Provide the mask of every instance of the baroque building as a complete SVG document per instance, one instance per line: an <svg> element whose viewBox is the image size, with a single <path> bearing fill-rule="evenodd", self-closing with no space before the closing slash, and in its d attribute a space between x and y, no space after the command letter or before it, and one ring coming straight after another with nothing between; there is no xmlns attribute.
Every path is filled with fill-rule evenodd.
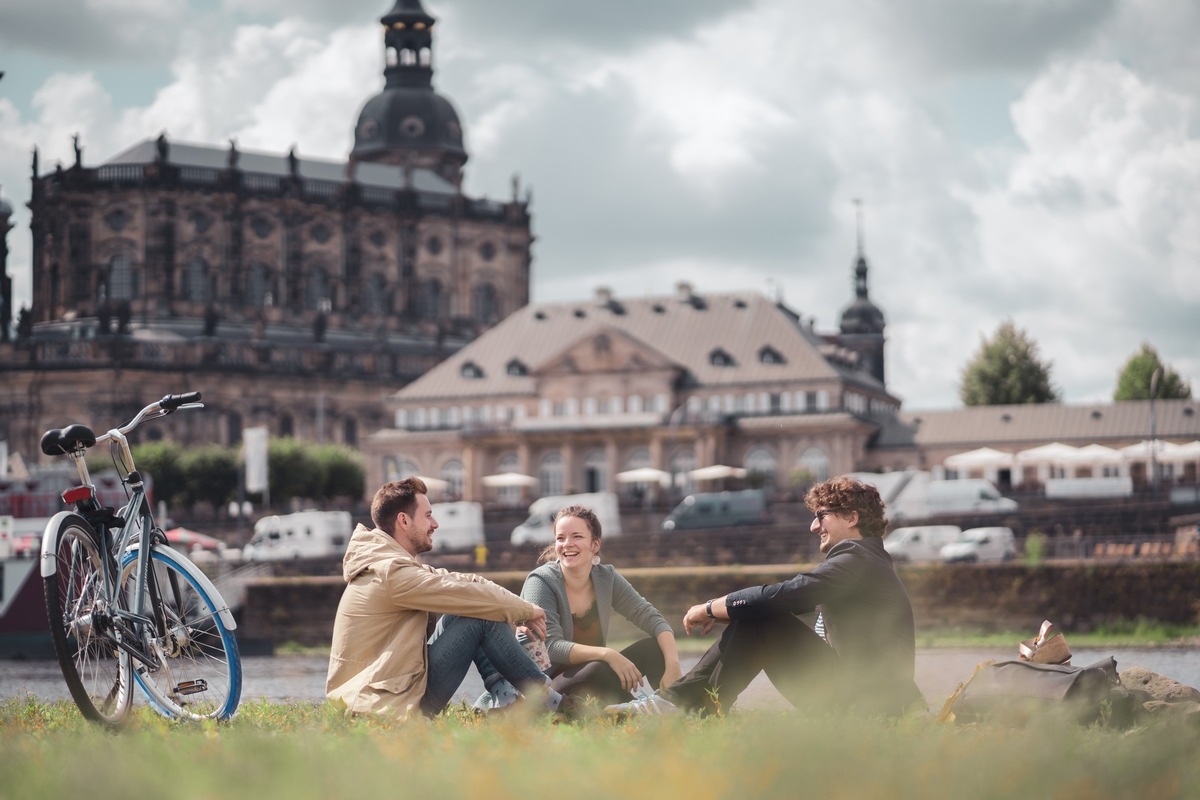
<svg viewBox="0 0 1200 800"><path fill-rule="evenodd" d="M862 467L872 438L896 415L901 402L883 384L883 314L866 312L866 265L860 249L857 298L843 317L841 333L821 334L789 307L755 292L701 294L681 283L672 297L619 298L602 288L588 301L532 305L521 310L388 399L393 424L371 435L365 444L368 485L416 473L446 481L448 495L469 500L518 504L535 495L613 490L633 499L664 483L682 492L696 487L695 469L727 465L748 471L755 482L782 491Z"/></svg>
<svg viewBox="0 0 1200 800"><path fill-rule="evenodd" d="M383 18L384 88L364 104L354 125L354 145L345 162L241 150L234 141L221 146L175 142L165 134L140 142L101 164L87 165L77 137L73 164L42 171L35 148L32 165L32 306L13 310L11 283L2 267L0 440L29 457L43 431L68 422L113 425L164 393L203 391L207 412L174 417L146 434L202 443L237 444L244 426L267 425L273 435L357 445L364 434L383 425L384 399L528 302L532 240L528 195L522 200L516 178L506 200L468 197L462 189L466 151L461 120L451 102L433 89L433 19L416 0L399 0ZM9 229L6 203L0 214L0 235Z"/></svg>

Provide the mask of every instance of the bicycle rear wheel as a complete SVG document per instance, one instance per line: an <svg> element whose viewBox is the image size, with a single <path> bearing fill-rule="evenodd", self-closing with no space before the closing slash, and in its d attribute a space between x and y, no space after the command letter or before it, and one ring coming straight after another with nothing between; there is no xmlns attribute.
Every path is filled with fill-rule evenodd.
<svg viewBox="0 0 1200 800"><path fill-rule="evenodd" d="M73 700L87 719L115 727L125 718L131 705L132 693L130 657L116 645L120 634L112 625L115 609L105 593L101 553L93 529L81 516L67 514L55 519L54 552L55 573L43 578L48 621L56 656Z"/></svg>
<svg viewBox="0 0 1200 800"><path fill-rule="evenodd" d="M156 663L142 663L133 659L133 678L146 693L155 709L167 717L186 719L227 719L233 715L240 701L241 687L241 664L236 640L219 615L218 610L224 605L219 596L214 597L195 575L195 567L172 551L155 546L151 553L143 612L155 622L149 637L149 652L157 656ZM133 593L138 551L136 547L126 553L122 567L121 585L128 596Z"/></svg>

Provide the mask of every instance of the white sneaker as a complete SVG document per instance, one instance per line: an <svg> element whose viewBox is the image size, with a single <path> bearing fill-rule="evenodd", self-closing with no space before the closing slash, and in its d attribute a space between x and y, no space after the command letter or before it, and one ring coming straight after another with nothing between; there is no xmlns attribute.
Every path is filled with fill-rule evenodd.
<svg viewBox="0 0 1200 800"><path fill-rule="evenodd" d="M669 715L681 713L681 709L656 693L643 694L628 702L606 706L605 711L610 714L618 716L647 715Z"/></svg>

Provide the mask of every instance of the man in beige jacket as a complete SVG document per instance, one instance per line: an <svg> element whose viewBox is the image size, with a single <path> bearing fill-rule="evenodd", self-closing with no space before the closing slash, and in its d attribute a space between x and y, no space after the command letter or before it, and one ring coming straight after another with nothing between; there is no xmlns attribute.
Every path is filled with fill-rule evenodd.
<svg viewBox="0 0 1200 800"><path fill-rule="evenodd" d="M359 524L350 539L342 566L347 586L337 609L326 688L327 697L350 712L405 716L417 709L428 717L439 713L455 694L474 659L483 652L504 678L521 690L544 686L548 708L557 710L561 699L516 639L511 624L523 624L542 639L546 634L545 611L481 576L439 570L421 563L416 556L431 549L436 526L425 485L418 477L386 483L374 496L371 508L374 530Z"/></svg>

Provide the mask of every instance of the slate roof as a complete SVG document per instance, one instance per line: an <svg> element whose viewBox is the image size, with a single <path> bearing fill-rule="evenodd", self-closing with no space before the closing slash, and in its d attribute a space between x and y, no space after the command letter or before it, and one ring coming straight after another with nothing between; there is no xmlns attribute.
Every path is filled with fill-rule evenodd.
<svg viewBox="0 0 1200 800"><path fill-rule="evenodd" d="M690 381L703 387L744 386L782 382L837 380L841 373L818 352L820 340L796 321L794 313L753 292L736 293L679 295L605 301L601 299L525 306L422 377L393 395L395 401L535 395L535 376L507 374L507 365L515 357L532 373L584 338L615 329L642 343L687 373ZM709 355L718 347L733 357L734 366L714 366ZM782 356L784 364L761 363L759 351L768 345ZM469 361L482 370L482 378L464 378L461 367Z"/></svg>
<svg viewBox="0 0 1200 800"><path fill-rule="evenodd" d="M168 142L167 162L173 165L223 170L228 168L229 148L184 143L172 140ZM399 166L369 162L358 162L355 167L355 179L359 184L394 189L406 188L404 170ZM279 155L239 149L237 167L240 171L282 177L291 174L287 154ZM297 154L297 171L301 178L342 183L347 182L347 162L304 157ZM153 164L157 158L157 143L153 138L138 143L107 161L104 165ZM454 185L429 169L413 168L412 173L412 189L423 192L452 195L459 192Z"/></svg>

